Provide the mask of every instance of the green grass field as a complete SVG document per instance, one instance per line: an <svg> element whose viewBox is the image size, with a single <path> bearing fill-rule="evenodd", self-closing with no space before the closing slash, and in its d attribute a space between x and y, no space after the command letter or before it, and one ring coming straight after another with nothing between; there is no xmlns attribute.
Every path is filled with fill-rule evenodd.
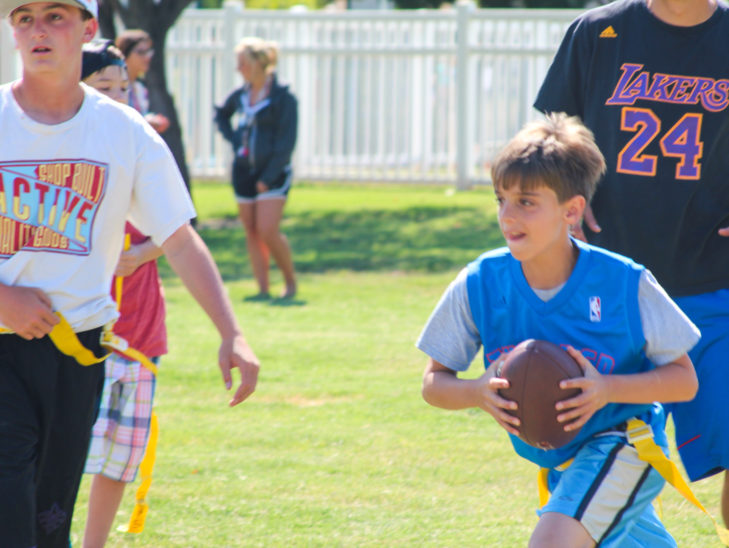
<svg viewBox="0 0 729 548"><path fill-rule="evenodd" d="M216 258L241 324L263 365L257 391L248 401L231 410L216 364L217 334L211 324L164 263L161 268L166 289L170 354L162 360L155 401L161 429L154 479L148 498L150 509L144 533L135 536L113 531L107 546L172 547L325 546L524 547L536 522L536 468L514 454L504 431L482 411L449 412L430 407L419 396L425 358L413 344L443 290L462 266L486 249L501 245L493 196L489 188L456 193L442 187L400 186L349 186L300 184L292 191L284 223L299 273L300 293L293 302L246 302L243 298L256 292L229 187L202 183L193 188L202 234ZM709 519L668 487L662 495L664 520L681 547L719 546ZM718 516L719 477L693 485L697 496ZM79 495L72 537L78 547L84 526L89 483L86 477ZM128 522L138 481L128 488L114 528ZM273 270L274 292L282 285L279 274Z"/></svg>

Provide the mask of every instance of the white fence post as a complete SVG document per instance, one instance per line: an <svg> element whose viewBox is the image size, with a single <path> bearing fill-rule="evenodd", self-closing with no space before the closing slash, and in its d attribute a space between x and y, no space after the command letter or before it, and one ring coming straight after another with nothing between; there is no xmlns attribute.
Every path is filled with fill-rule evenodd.
<svg viewBox="0 0 729 548"><path fill-rule="evenodd" d="M466 189L470 184L471 167L469 109L469 97L470 83L468 67L469 55L469 17L475 6L471 0L459 0L456 5L457 9L457 28L456 99L457 122L456 120L457 174L456 187L461 190Z"/></svg>
<svg viewBox="0 0 729 548"><path fill-rule="evenodd" d="M276 40L282 48L278 71L283 81L289 83L299 102L299 137L294 159L294 174L298 179L323 180L446 183L462 188L490 182L489 164L494 155L524 122L539 116L530 105L569 23L581 12L577 10L476 9L471 0L460 0L452 10L351 10L344 12L316 11L305 12L244 10L236 3L217 10L186 9L168 35L166 45L167 81L178 110L191 177L228 179L232 153L213 125L213 104L221 102L241 81L235 69L234 46L244 35ZM20 68L9 25L0 22L0 84L18 77Z"/></svg>
<svg viewBox="0 0 729 548"><path fill-rule="evenodd" d="M0 83L4 83L16 79L19 75L19 68L17 65L17 57L11 28L6 18L2 18L5 20L0 21Z"/></svg>
<svg viewBox="0 0 729 548"><path fill-rule="evenodd" d="M237 60L235 56L234 49L237 44L244 36L237 36L236 29L236 21L241 17L243 10L240 3L236 1L226 1L223 6L225 19L223 29L224 34L223 39L225 50L222 57L223 82L226 90L223 97L232 91L236 86L236 81L234 77Z"/></svg>

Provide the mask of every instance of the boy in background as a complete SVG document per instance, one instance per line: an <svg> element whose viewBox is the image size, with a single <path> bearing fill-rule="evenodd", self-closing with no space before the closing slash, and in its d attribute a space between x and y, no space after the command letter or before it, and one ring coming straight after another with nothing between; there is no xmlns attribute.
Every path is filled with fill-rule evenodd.
<svg viewBox="0 0 729 548"><path fill-rule="evenodd" d="M693 398L697 388L696 376L686 352L699 340L699 333L645 268L625 258L570 238L569 227L579 220L606 165L590 133L577 119L558 114L524 127L496 158L492 170L500 227L508 247L489 251L466 267L449 287L432 314L416 345L430 357L424 376L423 396L429 404L447 409L480 408L490 413L507 432L517 453L548 470L551 495L532 534L529 546L549 547L620 546L632 540L633 545L657 547L677 546L650 505L665 484L658 472L640 458L626 436L626 420L636 417L652 426L656 443L667 453L664 412L658 401L681 401ZM558 419L567 431L579 429L577 436L564 447L543 451L518 439L519 420L508 413L517 403L501 398L496 391L509 385L495 373L505 353L528 338L543 339L562 345L584 370L584 377L561 382L561 388L581 388L581 395L557 403ZM486 372L476 380L460 379L457 372L466 370L482 345ZM574 458L564 472L556 468Z"/></svg>
<svg viewBox="0 0 729 548"><path fill-rule="evenodd" d="M93 429L85 473L94 474L89 497L89 505L83 544L84 548L100 548L104 546L123 496L126 484L134 481L148 442L156 381L156 374L138 361L114 350L105 361L105 379L99 414ZM112 330L157 365L160 356L167 353L167 340L163 289L158 273L156 259L162 255L162 250L127 221L125 228L125 238L129 239L130 246L122 252L112 283L112 296L118 304L120 316ZM123 55L109 40L100 40L83 45L82 81L117 101L127 105L129 81Z"/></svg>

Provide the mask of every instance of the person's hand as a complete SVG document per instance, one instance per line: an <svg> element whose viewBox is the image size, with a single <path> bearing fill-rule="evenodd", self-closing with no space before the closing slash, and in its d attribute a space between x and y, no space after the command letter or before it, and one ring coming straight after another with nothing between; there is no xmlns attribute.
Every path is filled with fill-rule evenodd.
<svg viewBox="0 0 729 548"><path fill-rule="evenodd" d="M581 388L582 393L572 398L557 402L556 407L557 411L565 411L557 416L557 420L561 423L565 423L565 432L579 429L591 418L594 413L603 407L609 402L608 393L608 384L604 376L600 374L586 358L583 354L569 345L566 350L578 363L584 371L584 376L561 381L559 386L563 389Z"/></svg>
<svg viewBox="0 0 729 548"><path fill-rule="evenodd" d="M600 232L601 228L598 224L590 205L586 204L583 215L583 220L575 224L570 226L570 232L576 239L587 242L587 240L583 228L583 223L594 232Z"/></svg>
<svg viewBox="0 0 729 548"><path fill-rule="evenodd" d="M263 193L268 192L269 188L267 184L259 180L256 184L256 188L258 193Z"/></svg>
<svg viewBox="0 0 729 548"><path fill-rule="evenodd" d="M159 134L164 133L169 127L170 123L169 119L165 116L161 114L157 113L150 113L145 116L145 118L148 122Z"/></svg>
<svg viewBox="0 0 729 548"><path fill-rule="evenodd" d="M121 277L128 276L134 273L138 267L144 263L139 246L133 245L129 249L122 251L116 268L114 274Z"/></svg>
<svg viewBox="0 0 729 548"><path fill-rule="evenodd" d="M239 368L241 376L241 383L229 403L231 407L240 403L253 393L256 388L260 364L254 353L241 334L229 339L224 339L221 343L219 354L219 365L227 391L232 388L232 369Z"/></svg>
<svg viewBox="0 0 729 548"><path fill-rule="evenodd" d="M517 403L513 401L502 398L498 393L498 389L505 389L509 387L509 382L505 379L498 377L496 372L505 355L503 355L491 364L486 371L477 381L480 402L479 407L493 416L496 421L511 434L518 436L519 432L518 427L520 423L519 419L506 411L507 409L513 411L517 409Z"/></svg>
<svg viewBox="0 0 729 548"><path fill-rule="evenodd" d="M725 237L729 237L729 225L728 227L724 227L719 229L718 232L719 235Z"/></svg>
<svg viewBox="0 0 729 548"><path fill-rule="evenodd" d="M11 286L0 286L0 322L5 326L26 340L39 339L47 335L60 320L53 312L50 298L39 288Z"/></svg>

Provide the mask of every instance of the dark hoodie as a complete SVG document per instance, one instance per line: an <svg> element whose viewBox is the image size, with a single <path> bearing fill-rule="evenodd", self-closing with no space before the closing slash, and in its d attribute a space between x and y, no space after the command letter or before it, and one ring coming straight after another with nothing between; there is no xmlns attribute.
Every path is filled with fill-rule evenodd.
<svg viewBox="0 0 729 548"><path fill-rule="evenodd" d="M282 175L288 171L297 136L297 102L287 85L280 85L274 73L269 96L252 107L248 106L250 86L247 84L233 91L226 99L222 106L216 107L215 122L222 135L233 147L236 158L236 169L247 169L251 178L263 182L273 189L283 179ZM233 130L231 119L234 113L239 113L239 126Z"/></svg>

